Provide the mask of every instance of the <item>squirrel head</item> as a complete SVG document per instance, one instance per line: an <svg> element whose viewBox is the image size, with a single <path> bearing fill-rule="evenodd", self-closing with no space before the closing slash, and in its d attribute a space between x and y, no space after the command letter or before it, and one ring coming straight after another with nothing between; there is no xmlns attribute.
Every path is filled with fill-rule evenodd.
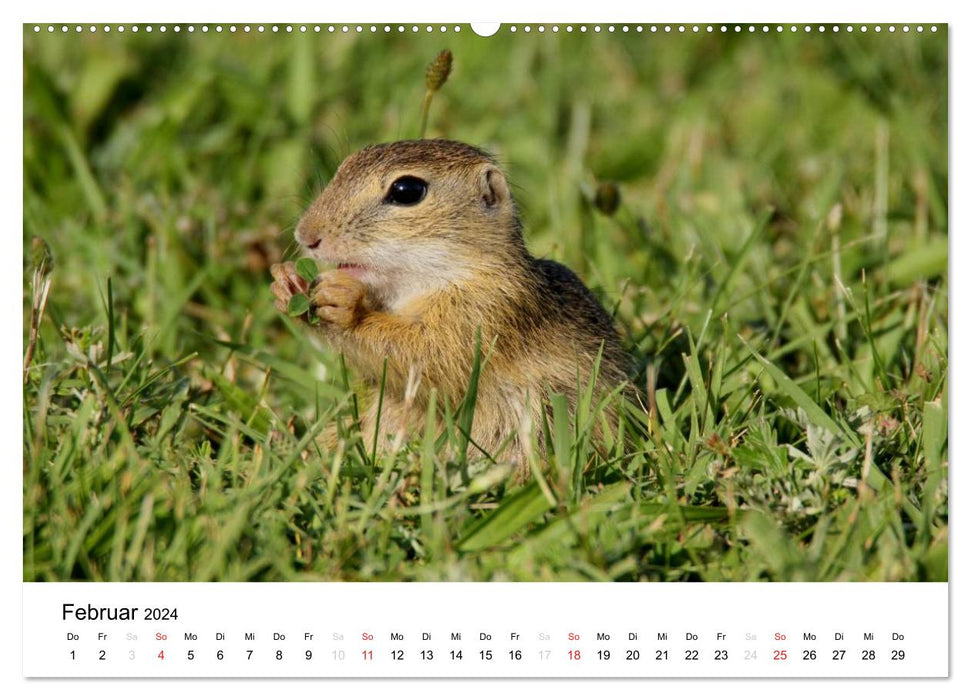
<svg viewBox="0 0 971 700"><path fill-rule="evenodd" d="M296 228L295 238L308 254L321 262L333 264L360 278L392 306L415 294L435 290L489 268L504 265L525 251L518 215L505 177L490 154L463 143L444 140L414 140L369 146L345 159L326 188L303 215Z"/></svg>

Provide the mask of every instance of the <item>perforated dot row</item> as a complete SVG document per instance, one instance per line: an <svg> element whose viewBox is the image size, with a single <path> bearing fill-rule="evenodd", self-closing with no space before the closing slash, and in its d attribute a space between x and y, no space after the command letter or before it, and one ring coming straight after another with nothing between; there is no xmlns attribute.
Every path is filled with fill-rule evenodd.
<svg viewBox="0 0 971 700"><path fill-rule="evenodd" d="M169 32L234 33L308 33L378 33L461 32L463 27L439 25L157 25L33 25L34 33L102 32L135 33ZM869 32L908 33L913 30L922 34L926 27L922 25L844 25L618 25L510 25L501 29L513 33L579 32L608 33L744 33L810 33ZM939 31L937 25L927 27L931 33Z"/></svg>
<svg viewBox="0 0 971 700"><path fill-rule="evenodd" d="M323 32L334 33L390 33L394 31L401 33L408 32L462 32L461 26L402 25L244 25L100 25L33 25L33 32L38 33L45 31L49 33L87 32L94 33L100 31L106 33L114 32L123 33L127 31L135 33L140 31L150 33L154 31L160 32L217 33L253 33L319 33Z"/></svg>
<svg viewBox="0 0 971 700"><path fill-rule="evenodd" d="M879 33L885 30L891 33L899 31L908 33L913 29L920 33L926 31L924 26L898 25L847 25L843 26L835 25L674 25L628 25L614 26L589 25L567 26L552 25L548 29L553 32L565 31L570 32L578 31L582 33L590 31L599 33L605 30L609 33L619 32L626 33L632 32L669 33L729 33L754 33L787 32L824 33L828 31L834 33L859 31L865 33L870 30ZM527 33L534 31L533 27L527 25L522 27L522 31ZM539 24L534 30L541 33L545 32L547 28ZM514 33L519 30L516 25L510 25L507 30ZM937 32L939 28L935 25L929 26L930 32Z"/></svg>

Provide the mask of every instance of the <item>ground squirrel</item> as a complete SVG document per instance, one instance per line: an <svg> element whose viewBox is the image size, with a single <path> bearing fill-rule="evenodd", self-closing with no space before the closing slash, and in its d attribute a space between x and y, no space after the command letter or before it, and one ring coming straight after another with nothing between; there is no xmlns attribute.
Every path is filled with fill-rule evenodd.
<svg viewBox="0 0 971 700"><path fill-rule="evenodd" d="M627 360L611 318L573 271L554 261L534 258L525 247L520 220L505 177L491 156L473 146L446 140L417 140L370 146L348 157L298 223L294 237L310 257L332 266L308 286L289 261L271 268L276 307L284 312L293 293L307 293L318 322L310 327L340 351L373 386L380 382L386 357L387 371L380 420L381 441L397 432L409 433L423 425L431 388L436 390L439 402L457 408L468 390L478 332L485 361L479 378L471 442L498 461L515 464L520 478L528 476L526 429L542 433L541 411L550 392L565 394L572 406L603 349L597 385L599 397L626 381ZM364 435L373 435L378 407L372 405L361 426Z"/></svg>

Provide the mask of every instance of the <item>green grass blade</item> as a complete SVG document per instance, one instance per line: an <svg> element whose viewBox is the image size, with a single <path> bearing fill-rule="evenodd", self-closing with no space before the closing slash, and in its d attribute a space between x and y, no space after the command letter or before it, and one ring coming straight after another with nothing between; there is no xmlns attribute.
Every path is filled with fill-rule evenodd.
<svg viewBox="0 0 971 700"><path fill-rule="evenodd" d="M780 390L798 406L804 410L811 421L815 424L828 430L836 435L840 435L858 447L861 443L858 436L842 427L837 423L802 389L790 378L776 366L749 346L745 339L739 339L748 349L751 354L766 370L779 386Z"/></svg>
<svg viewBox="0 0 971 700"><path fill-rule="evenodd" d="M504 498L500 506L475 526L463 537L459 540L458 547L461 552L473 552L508 543L509 538L550 510L552 506L538 485L533 483Z"/></svg>

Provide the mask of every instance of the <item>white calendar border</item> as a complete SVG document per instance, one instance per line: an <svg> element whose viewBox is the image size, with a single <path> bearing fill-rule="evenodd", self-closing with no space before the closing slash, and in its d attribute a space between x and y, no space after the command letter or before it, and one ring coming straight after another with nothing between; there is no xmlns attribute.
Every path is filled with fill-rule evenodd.
<svg viewBox="0 0 971 700"><path fill-rule="evenodd" d="M1 192L11 225L4 239L10 271L2 279L11 299L21 294L22 241L17 229L22 223L22 189L16 185L22 173L22 22L96 18L123 22L181 20L284 21L289 18L352 21L400 19L408 21L559 21L765 21L806 22L951 21L951 76L960 75L966 84L970 70L969 24L953 2L882 2L879 16L841 0L817 0L801 9L783 11L777 3L748 1L650 4L608 0L571 6L553 2L531 5L513 0L493 0L474 10L447 0L424 0L411 6L391 1L337 5L281 0L258 7L236 9L176 0L151 6L114 2L67 2L60 0L26 7L3 23L8 32L2 45L4 94L15 96L15 107L4 111L2 135L6 165ZM79 692L96 697L168 698L174 692L232 693L232 697L262 697L275 690L343 695L375 693L428 697L492 698L497 692L554 693L560 697L589 697L591 692L605 691L624 694L678 692L744 694L748 697L816 698L822 693L878 692L882 698L909 697L927 690L939 696L952 696L957 687L954 678L966 678L969 672L953 661L971 657L965 622L968 604L953 592L968 579L967 558L955 558L950 569L952 682L898 681L733 681L726 685L716 680L652 681L649 687L638 681L498 681L483 683L456 681L328 681L322 686L310 681L181 681L175 685L134 681L27 682L22 678L16 620L22 588L22 513L20 469L13 463L7 465L4 489L3 561L18 562L4 582L5 624L3 663L5 685L33 698L59 697ZM1 429L10 445L22 444L22 407L18 399L22 348L18 333L6 333L0 343L5 368ZM961 223L968 220L966 204L952 195L968 188L969 137L951 130L949 219L951 231L961 231ZM951 425L959 425L968 415L968 371L951 363ZM951 79L949 124L966 123L969 115L968 88ZM968 308L968 277L951 277L949 308ZM963 433L950 431L951 464L964 464L969 451ZM968 263L968 236L951 238L951 261L956 270ZM967 323L949 327L953 358L967 348ZM961 470L951 470L951 512L963 512L954 502L964 502ZM962 542L954 538L952 514L950 542Z"/></svg>

